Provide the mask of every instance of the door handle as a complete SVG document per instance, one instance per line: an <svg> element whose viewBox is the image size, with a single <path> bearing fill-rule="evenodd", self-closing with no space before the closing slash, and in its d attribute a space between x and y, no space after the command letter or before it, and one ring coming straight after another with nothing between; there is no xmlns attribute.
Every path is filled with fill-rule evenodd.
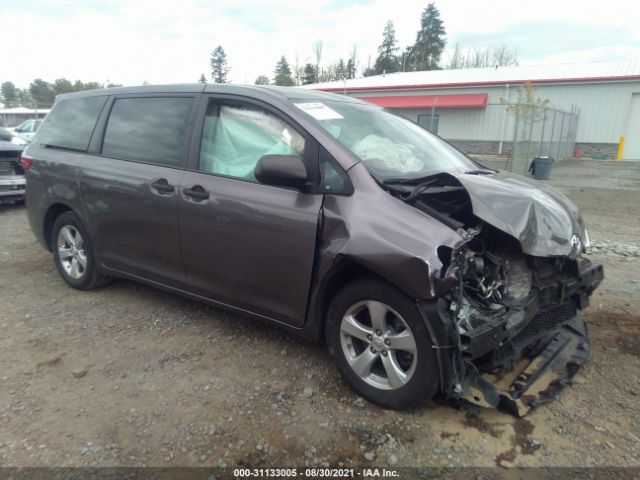
<svg viewBox="0 0 640 480"><path fill-rule="evenodd" d="M192 198L197 201L201 200L205 200L209 198L209 192L205 191L203 187L199 185L197 185L190 188L183 189L183 193L184 195Z"/></svg>
<svg viewBox="0 0 640 480"><path fill-rule="evenodd" d="M150 185L153 189L157 190L160 193L171 193L175 191L175 187L174 186L169 184L167 180L163 178L157 180L152 182Z"/></svg>

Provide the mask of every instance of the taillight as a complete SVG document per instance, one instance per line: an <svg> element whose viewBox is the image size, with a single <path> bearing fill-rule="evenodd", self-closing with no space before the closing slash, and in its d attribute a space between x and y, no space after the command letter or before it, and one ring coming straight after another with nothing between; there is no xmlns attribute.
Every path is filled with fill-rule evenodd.
<svg viewBox="0 0 640 480"><path fill-rule="evenodd" d="M20 159L20 164L23 170L26 171L31 167L33 162L33 158L26 155L22 155Z"/></svg>

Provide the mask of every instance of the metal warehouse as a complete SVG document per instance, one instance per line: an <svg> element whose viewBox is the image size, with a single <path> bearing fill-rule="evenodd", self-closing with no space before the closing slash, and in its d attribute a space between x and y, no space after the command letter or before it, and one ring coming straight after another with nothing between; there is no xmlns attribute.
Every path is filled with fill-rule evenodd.
<svg viewBox="0 0 640 480"><path fill-rule="evenodd" d="M311 88L354 96L389 109L431 130L470 153L483 154L513 154L519 145L526 145L521 152L522 156L548 155L559 157L581 155L599 158L618 158L628 160L640 160L640 59L620 62L522 66L395 73L312 85Z"/></svg>

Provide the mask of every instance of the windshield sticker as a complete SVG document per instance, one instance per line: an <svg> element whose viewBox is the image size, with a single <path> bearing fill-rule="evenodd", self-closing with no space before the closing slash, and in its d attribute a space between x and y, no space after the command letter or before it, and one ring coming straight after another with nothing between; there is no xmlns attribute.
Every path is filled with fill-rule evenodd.
<svg viewBox="0 0 640 480"><path fill-rule="evenodd" d="M337 112L320 102L305 102L303 103L294 103L295 106L307 113L317 120L333 120L345 118Z"/></svg>

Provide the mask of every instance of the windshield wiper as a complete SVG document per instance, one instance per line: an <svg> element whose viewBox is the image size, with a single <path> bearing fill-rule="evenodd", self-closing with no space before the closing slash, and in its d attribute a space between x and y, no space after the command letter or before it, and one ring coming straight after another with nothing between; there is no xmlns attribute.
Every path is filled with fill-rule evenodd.
<svg viewBox="0 0 640 480"><path fill-rule="evenodd" d="M477 170L472 170L464 172L465 174L474 175L490 175L498 172L494 170L482 169L475 169Z"/></svg>
<svg viewBox="0 0 640 480"><path fill-rule="evenodd" d="M438 179L443 172L436 173L419 177L405 178L394 178L382 179L381 183L385 185L395 184L408 185L417 185L422 184L428 182L430 183L438 180Z"/></svg>

